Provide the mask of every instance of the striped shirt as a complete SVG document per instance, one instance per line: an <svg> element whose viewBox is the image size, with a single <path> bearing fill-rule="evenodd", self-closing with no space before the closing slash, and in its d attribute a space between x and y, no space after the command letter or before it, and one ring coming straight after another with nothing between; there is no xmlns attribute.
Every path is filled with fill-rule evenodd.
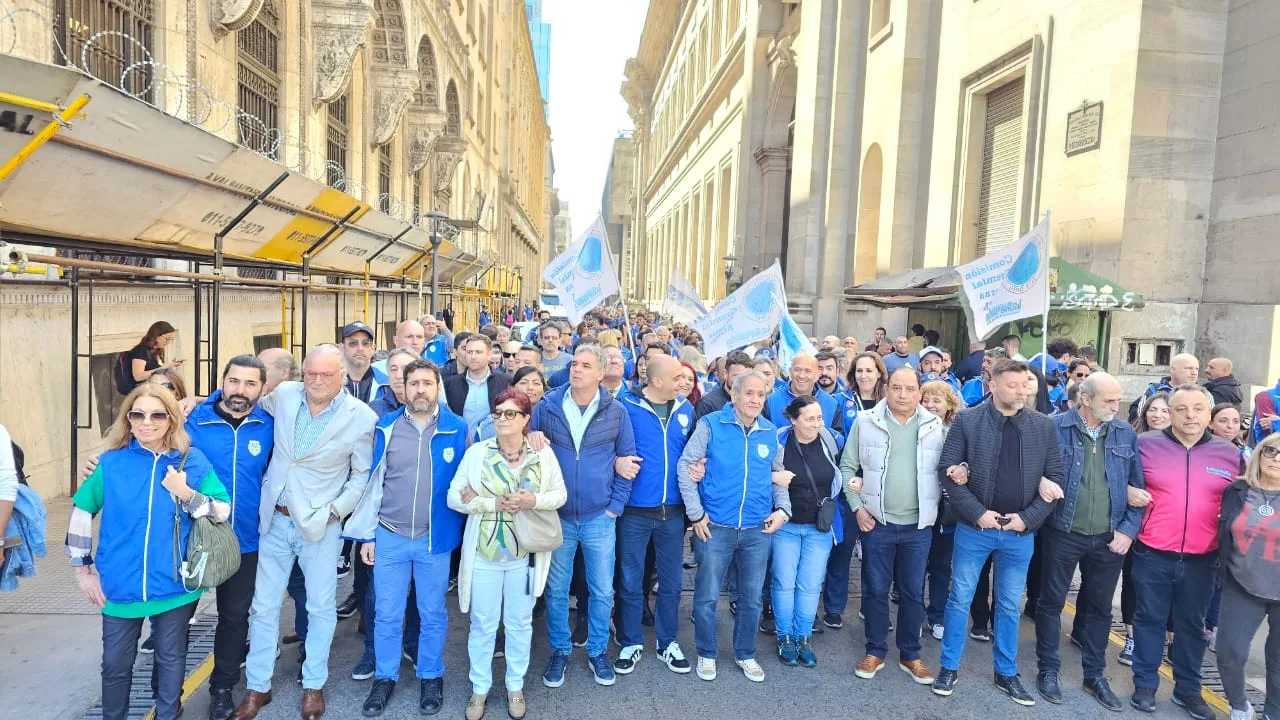
<svg viewBox="0 0 1280 720"><path fill-rule="evenodd" d="M294 444L293 458L300 457L310 450L336 414L339 407L343 400L343 394L339 393L320 414L313 417L308 406L305 396L301 399L295 423Z"/></svg>

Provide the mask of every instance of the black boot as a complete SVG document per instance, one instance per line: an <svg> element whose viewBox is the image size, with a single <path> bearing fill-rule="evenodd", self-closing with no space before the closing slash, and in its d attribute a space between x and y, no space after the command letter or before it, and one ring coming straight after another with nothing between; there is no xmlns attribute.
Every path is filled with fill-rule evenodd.
<svg viewBox="0 0 1280 720"><path fill-rule="evenodd" d="M440 712L443 700L443 678L435 678L433 679L421 679L420 684L420 699L419 706L421 715L433 715Z"/></svg>
<svg viewBox="0 0 1280 720"><path fill-rule="evenodd" d="M395 681L388 679L379 679L374 681L373 686L367 699L362 708L362 714L366 717L373 717L381 715L386 709L395 686Z"/></svg>
<svg viewBox="0 0 1280 720"><path fill-rule="evenodd" d="M210 688L210 702L208 714L209 720L229 720L235 710L235 703L233 702L231 689L226 689Z"/></svg>

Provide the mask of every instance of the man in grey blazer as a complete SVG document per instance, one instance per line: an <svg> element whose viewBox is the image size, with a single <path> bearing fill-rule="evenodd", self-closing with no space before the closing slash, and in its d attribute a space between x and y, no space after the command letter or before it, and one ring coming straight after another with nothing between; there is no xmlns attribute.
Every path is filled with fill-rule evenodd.
<svg viewBox="0 0 1280 720"><path fill-rule="evenodd" d="M327 679L329 650L336 625L336 558L341 546L340 519L354 510L369 480L376 415L364 402L342 391L345 380L342 350L335 345L319 345L308 354L303 365L303 382L283 382L260 403L275 419L275 448L264 479L260 509L261 540L254 598L250 616L250 649L246 666L246 695L233 716L235 720L252 720L270 700L282 597L295 559L305 575L309 629L306 638L301 718L316 720L324 713L323 687Z"/></svg>

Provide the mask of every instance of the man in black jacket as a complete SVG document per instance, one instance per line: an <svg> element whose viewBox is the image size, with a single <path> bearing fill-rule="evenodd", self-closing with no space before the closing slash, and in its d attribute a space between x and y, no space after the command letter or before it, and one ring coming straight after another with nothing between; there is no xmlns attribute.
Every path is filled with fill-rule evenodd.
<svg viewBox="0 0 1280 720"><path fill-rule="evenodd" d="M1215 357L1210 360L1206 367L1206 375L1208 379L1205 386L1212 396L1216 404L1226 403L1240 406L1243 400L1243 396L1240 384L1233 374L1233 364L1231 360L1225 357Z"/></svg>
<svg viewBox="0 0 1280 720"><path fill-rule="evenodd" d="M511 386L510 376L490 371L489 360L493 341L483 335L475 334L467 337L459 350L465 372L445 378L444 385L447 403L451 411L467 420L469 436L483 419L485 415L492 412L495 398Z"/></svg>
<svg viewBox="0 0 1280 720"><path fill-rule="evenodd" d="M713 390L703 396L694 409L694 424L703 416L720 410L730 401L729 390L737 376L751 369L752 363L751 357L742 352L732 352L726 357L724 375L720 380L720 384Z"/></svg>
<svg viewBox="0 0 1280 720"><path fill-rule="evenodd" d="M958 518L955 534L951 592L945 613L940 670L933 685L933 693L944 696L952 695L966 638L966 626L980 571L989 557L995 556L995 625L993 654L996 685L1020 705L1035 705L1035 700L1018 679L1016 660L1018 646L1019 606L1034 545L1034 535L1054 508L1037 494L1042 477L1063 484L1063 467L1055 425L1047 416L1025 408L1030 370L1025 362L1006 359L991 368L991 401L960 412L949 431L938 465L939 479Z"/></svg>

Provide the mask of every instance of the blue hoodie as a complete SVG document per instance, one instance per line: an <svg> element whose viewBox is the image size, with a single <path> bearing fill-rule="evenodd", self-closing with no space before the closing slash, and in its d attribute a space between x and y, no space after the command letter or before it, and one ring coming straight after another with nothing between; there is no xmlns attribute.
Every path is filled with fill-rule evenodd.
<svg viewBox="0 0 1280 720"><path fill-rule="evenodd" d="M675 398L665 430L656 413L643 397L641 388L625 393L618 398L630 417L636 446L636 455L643 458L638 474L633 480L628 506L647 508L682 504L678 483L677 463L693 427L693 408L684 398Z"/></svg>
<svg viewBox="0 0 1280 720"><path fill-rule="evenodd" d="M214 410L223 394L220 389L192 411L185 425L193 446L205 454L230 496L231 514L230 519L242 553L257 552L259 541L259 509L261 489L274 442L274 418L257 404L235 429Z"/></svg>
<svg viewBox="0 0 1280 720"><path fill-rule="evenodd" d="M565 396L571 389L567 385L550 391L533 409L531 429L545 433L561 466L567 493L566 503L558 510L562 518L571 522L585 523L608 511L616 516L622 513L631 493L632 482L614 473L614 462L618 457L636 455L636 445L629 415L622 404L600 387L597 411L586 427L580 450L576 448L567 418L562 407Z"/></svg>

